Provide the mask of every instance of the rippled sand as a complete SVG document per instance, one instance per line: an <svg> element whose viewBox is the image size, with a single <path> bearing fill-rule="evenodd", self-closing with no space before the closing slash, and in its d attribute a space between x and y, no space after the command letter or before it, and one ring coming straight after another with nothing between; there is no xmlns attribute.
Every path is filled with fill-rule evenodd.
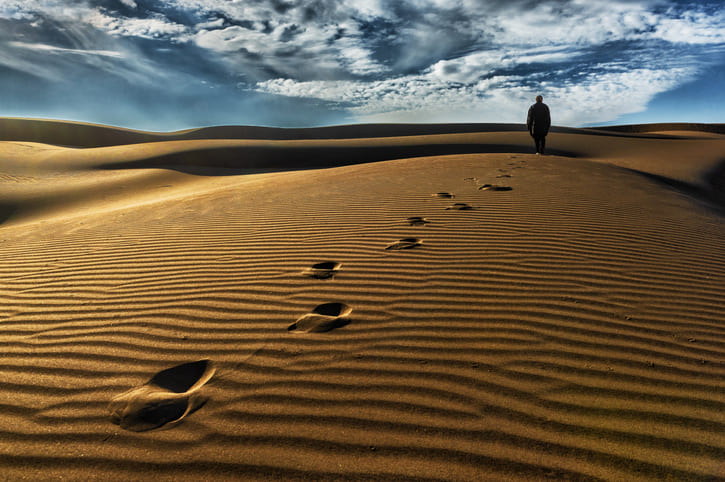
<svg viewBox="0 0 725 482"><path fill-rule="evenodd" d="M637 126L618 131L559 128L548 137L549 156L533 156L533 143L519 125L369 125L297 130L223 127L159 134L59 122L0 118L0 274L0 472L3 478L98 480L322 480L326 479L427 480L714 480L725 476L725 132L722 126L673 125Z"/></svg>

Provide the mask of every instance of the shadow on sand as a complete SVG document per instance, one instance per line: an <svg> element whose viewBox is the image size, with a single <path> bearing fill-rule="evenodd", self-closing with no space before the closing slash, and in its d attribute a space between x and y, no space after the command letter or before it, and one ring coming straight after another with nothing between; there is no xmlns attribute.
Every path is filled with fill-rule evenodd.
<svg viewBox="0 0 725 482"><path fill-rule="evenodd" d="M704 174L703 179L703 185L698 185L678 180L655 174L632 169L627 169L631 172L633 172L699 200L715 212L721 215L725 216L725 159L717 164L714 168Z"/></svg>
<svg viewBox="0 0 725 482"><path fill-rule="evenodd" d="M197 175L235 175L241 173L315 169L408 158L484 153L533 154L533 146L512 144L418 144L420 145L346 146L289 146L285 145L243 146L216 148L202 148L134 161L104 164L101 168L110 169L164 168ZM548 154L571 157L576 157L576 153L551 149Z"/></svg>
<svg viewBox="0 0 725 482"><path fill-rule="evenodd" d="M19 207L18 205L7 203L0 203L0 225L4 224L10 218L18 211Z"/></svg>

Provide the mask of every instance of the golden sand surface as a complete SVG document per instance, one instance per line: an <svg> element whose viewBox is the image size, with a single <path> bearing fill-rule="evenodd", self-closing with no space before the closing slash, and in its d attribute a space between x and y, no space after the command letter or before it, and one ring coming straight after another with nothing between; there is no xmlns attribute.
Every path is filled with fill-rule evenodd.
<svg viewBox="0 0 725 482"><path fill-rule="evenodd" d="M725 140L724 126L664 125L608 129L555 129L547 138L547 156L533 155L533 141L516 125L376 125L302 129L219 127L160 134L57 121L0 118L0 416L0 480L719 480L725 478Z"/></svg>

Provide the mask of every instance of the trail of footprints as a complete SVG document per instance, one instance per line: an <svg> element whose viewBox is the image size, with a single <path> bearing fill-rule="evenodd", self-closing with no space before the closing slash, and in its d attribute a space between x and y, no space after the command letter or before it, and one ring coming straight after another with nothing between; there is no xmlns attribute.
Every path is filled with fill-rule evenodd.
<svg viewBox="0 0 725 482"><path fill-rule="evenodd" d="M210 360L201 360L194 362L186 363L160 371L147 382L113 398L108 407L112 422L127 430L139 432L162 428L170 428L180 423L186 417L203 406L207 399L199 391L214 375L216 368ZM350 323L353 309L345 303L329 302L318 305L309 313L303 315L288 326L288 332L300 334L313 333L325 333L344 326ZM333 261L321 261L302 271L303 276L321 280L329 280L334 278L341 268L341 263ZM384 249L394 251L415 249L424 243L419 238L409 237L388 244ZM473 183L479 191L503 192L513 190L510 186L482 183L474 177L464 179ZM446 206L445 210L461 211L474 210L473 206L466 203L459 202ZM408 225L419 227L427 225L430 221L424 217L414 216L407 219ZM439 192L432 195L443 200L455 200L455 194L447 192ZM504 169L500 169L497 178L509 178L512 176ZM512 169L523 167L510 162Z"/></svg>

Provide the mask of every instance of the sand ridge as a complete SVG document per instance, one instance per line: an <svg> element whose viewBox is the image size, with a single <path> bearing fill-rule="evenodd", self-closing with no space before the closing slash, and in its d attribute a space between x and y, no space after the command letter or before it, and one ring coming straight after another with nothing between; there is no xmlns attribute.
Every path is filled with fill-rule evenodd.
<svg viewBox="0 0 725 482"><path fill-rule="evenodd" d="M7 261L2 269L2 361L0 466L10 479L214 479L621 480L706 480L724 475L725 434L725 226L716 201L656 176L706 189L707 173L718 168L724 140L681 136L669 139L564 132L551 134L552 150L575 155L533 156L525 132L489 131L417 136L272 142L267 149L285 152L269 170L261 161L250 173L243 140L229 138L222 168L213 158L220 140L170 141L78 149L32 144L35 154L18 154L18 144L0 144L6 186L3 202L17 207L0 228L0 249ZM174 428L136 432L112 423L109 403L124 393L173 386L169 408L147 418ZM373 163L346 157L362 148ZM167 382L177 370L183 373L179 386ZM514 145L510 153L488 148ZM409 249L385 249L405 241ZM109 197L112 186L127 186ZM31 210L43 199L46 210ZM471 209L447 209L458 203Z"/></svg>
<svg viewBox="0 0 725 482"><path fill-rule="evenodd" d="M419 135L435 126L414 126L390 127L391 133L404 135L368 138L327 138L336 128L285 130L285 137L293 137L295 132L301 139L222 139L232 128L209 128L200 130L212 136L208 139L162 140L93 148L73 148L27 142L10 141L2 143L3 170L0 177L9 181L0 199L5 218L45 208L62 209L69 204L98 206L87 201L102 197L108 206L113 193L125 189L139 195L159 188L186 184L186 180L199 181L199 176L217 177L222 167L224 174L246 174L340 166L352 164L424 156L463 154L481 152L530 153L530 137L511 126L482 125L478 132L472 132L474 125L443 125L440 134ZM725 185L725 162L722 155L725 136L701 126L689 137L643 137L626 133L569 129L560 128L550 153L614 164L652 177L699 197L722 204ZM69 124L61 133L66 133L69 128L91 129L86 138L102 129L109 141L127 140L128 131L97 126ZM386 126L366 126L368 131L380 135ZM44 121L16 120L20 125L50 122ZM31 130L37 134L53 130L45 126ZM118 200L127 204L128 196L124 194ZM6 119L3 124L12 126L13 119ZM246 132L244 127L232 132L238 134ZM702 132L715 137L701 138ZM664 130L673 126L658 126ZM467 131L450 133L456 129Z"/></svg>

